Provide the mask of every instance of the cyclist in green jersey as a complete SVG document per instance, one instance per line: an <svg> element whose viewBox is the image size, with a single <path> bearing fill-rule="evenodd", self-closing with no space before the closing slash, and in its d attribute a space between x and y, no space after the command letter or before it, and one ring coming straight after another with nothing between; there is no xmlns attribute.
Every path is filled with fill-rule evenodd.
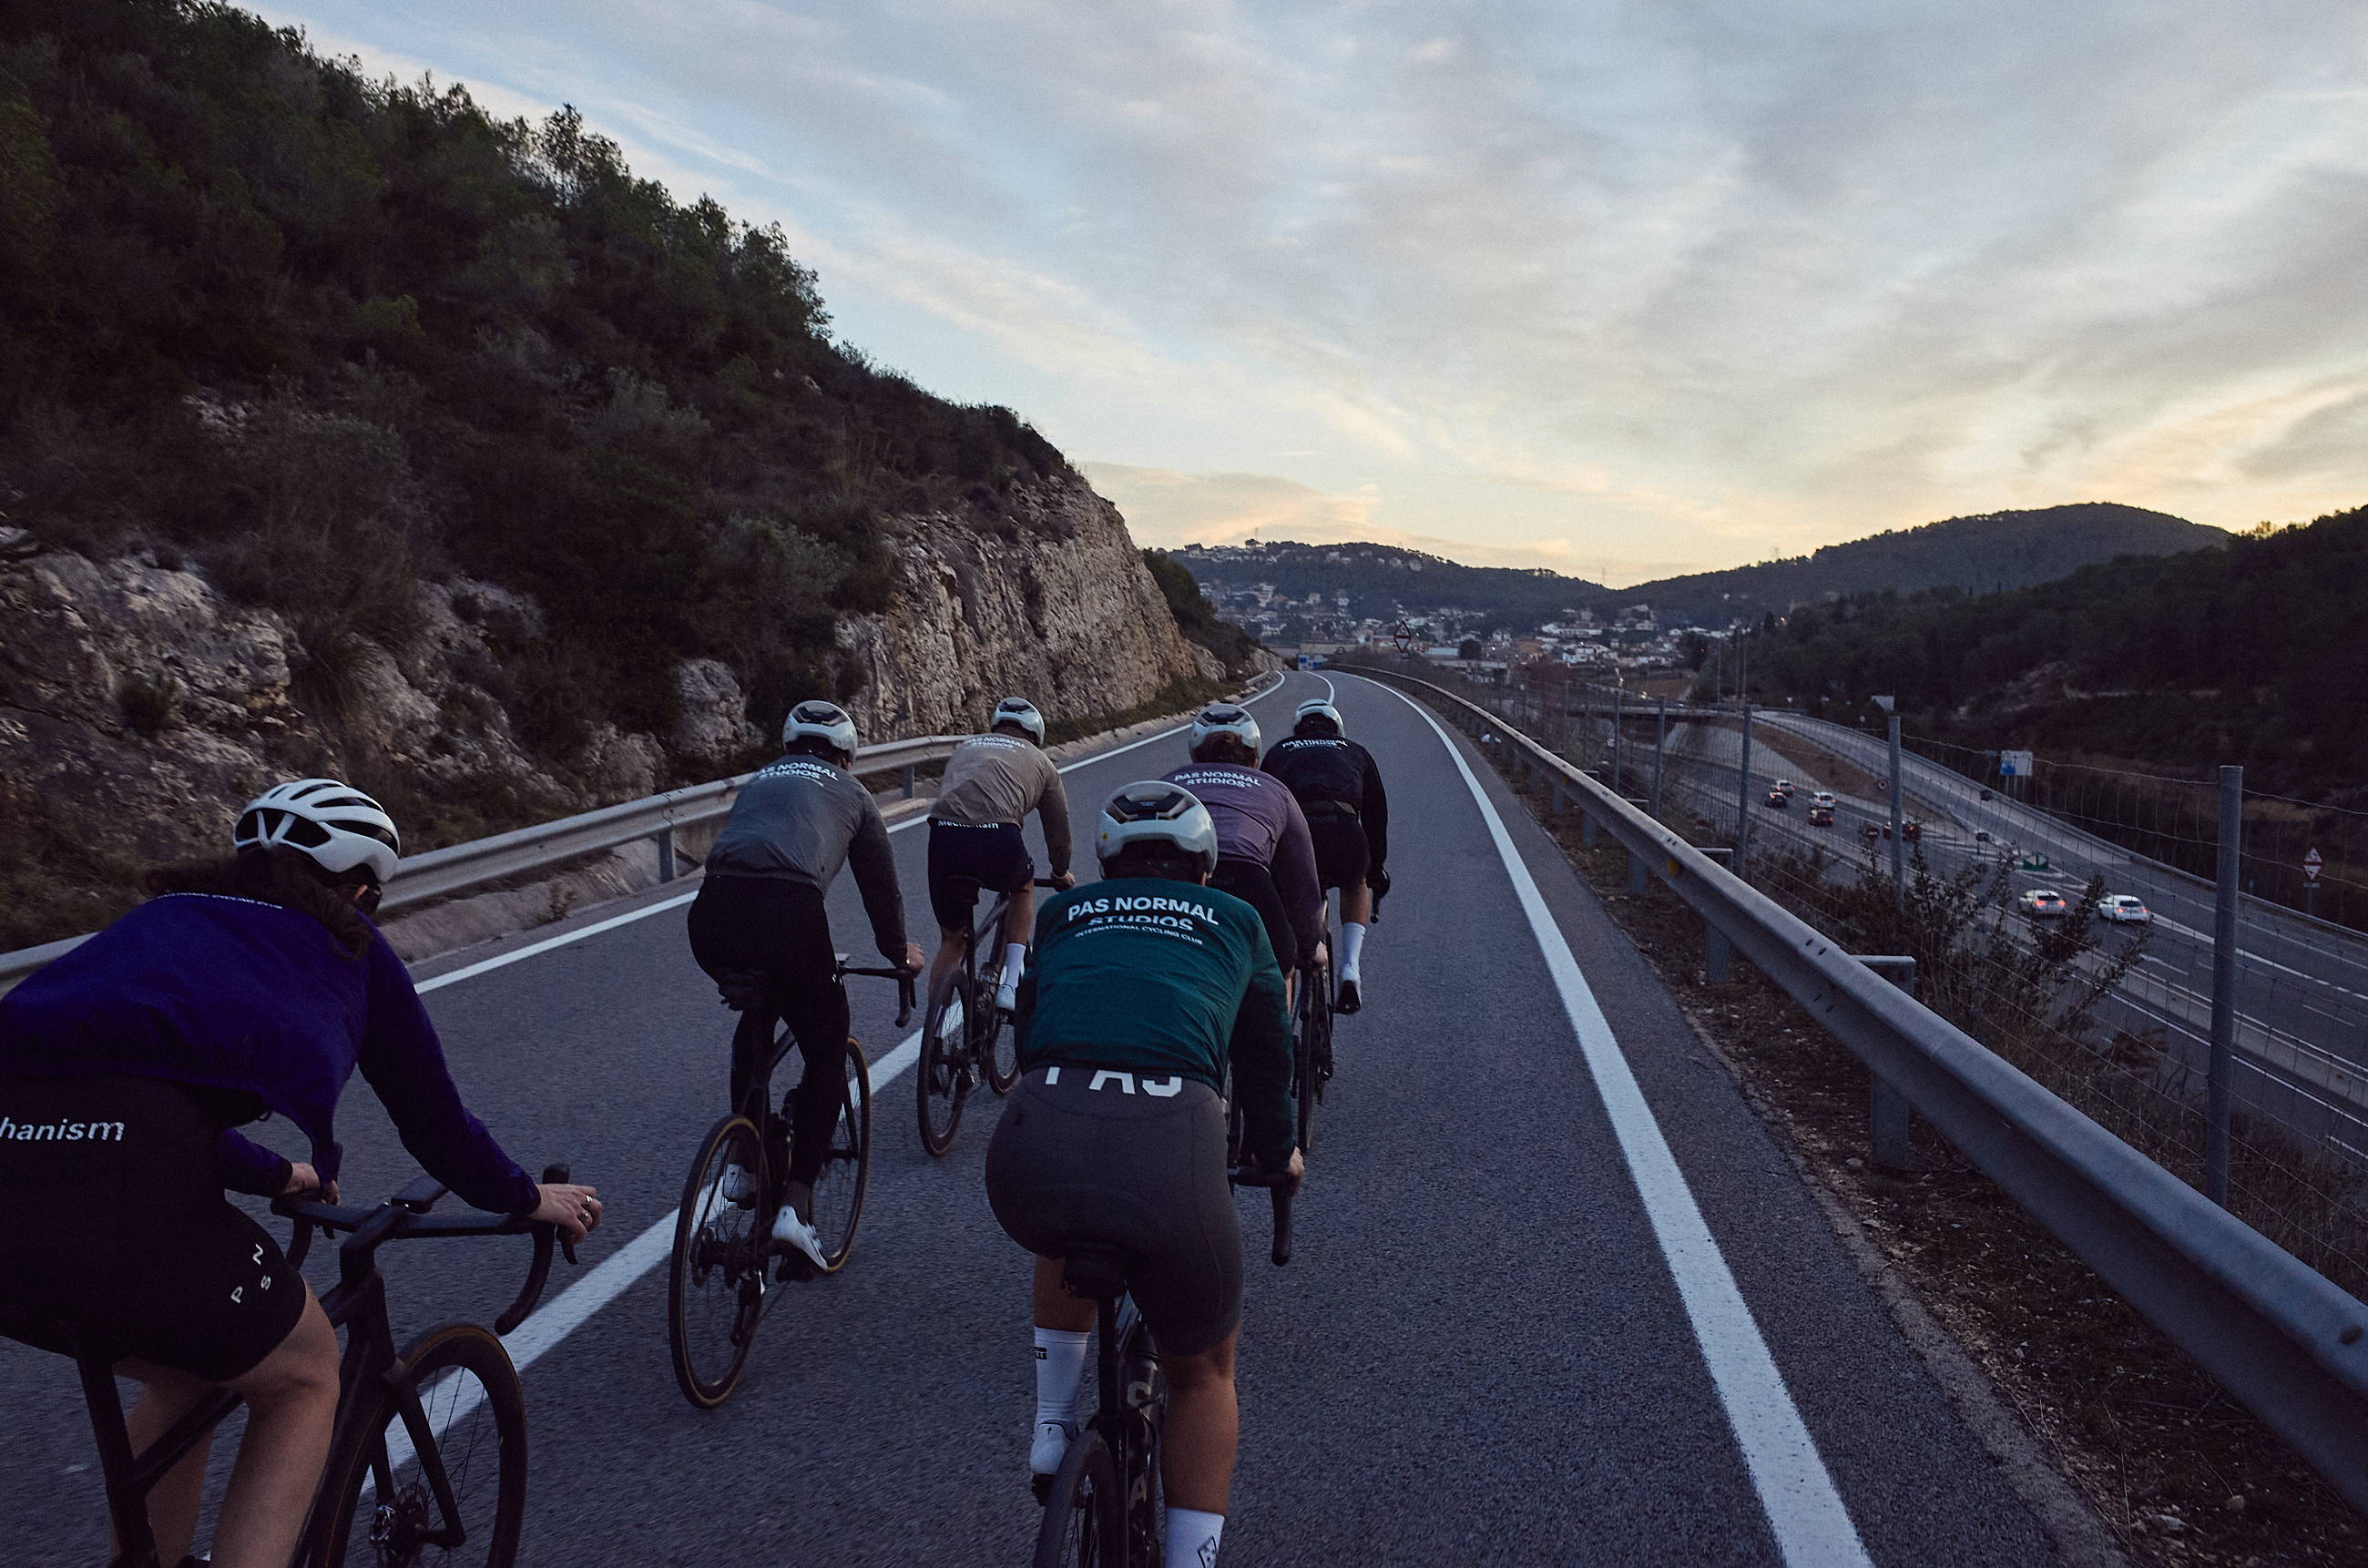
<svg viewBox="0 0 2368 1568"><path fill-rule="evenodd" d="M1289 1086L1292 1043L1284 983L1260 915L1248 903L1205 885L1217 859L1217 832L1207 809L1185 788L1156 780L1127 786L1105 806L1097 842L1105 880L1054 896L1038 915L1035 960L1019 988L1017 1019L1022 1075L991 1143L985 1173L991 1206L1008 1234L1036 1256L1033 1293L1039 1406L1030 1469L1042 1476L1056 1471L1070 1440L1097 1308L1066 1293L1061 1259L1079 1243L1112 1247L1128 1257L1128 1288L1160 1350L1169 1392L1163 1447L1167 1568L1213 1565L1226 1511L1238 1424L1233 1373L1242 1304L1242 1244L1226 1175L1225 1077L1243 1108L1247 1153L1265 1169L1302 1173Z"/></svg>

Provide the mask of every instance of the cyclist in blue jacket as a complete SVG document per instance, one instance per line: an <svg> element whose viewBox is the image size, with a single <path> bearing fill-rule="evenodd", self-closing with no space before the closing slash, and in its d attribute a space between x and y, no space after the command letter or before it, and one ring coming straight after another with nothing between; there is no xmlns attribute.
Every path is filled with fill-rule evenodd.
<svg viewBox="0 0 2368 1568"><path fill-rule="evenodd" d="M129 1420L134 1449L145 1447L218 1386L240 1392L248 1408L245 1436L216 1525L212 1562L222 1568L285 1568L325 1460L337 1399L337 1341L317 1301L270 1236L222 1194L336 1196L341 1152L333 1133L336 1099L358 1066L387 1108L406 1148L430 1174L477 1208L529 1216L578 1236L598 1224L601 1206L591 1186L533 1183L463 1106L406 969L368 918L399 855L395 825L375 801L333 779L283 783L253 801L236 821L233 859L160 872L161 892L0 997L0 1201L11 1218L0 1239L0 1331L52 1351L102 1346L144 1390ZM202 1443L151 1493L150 1508L164 1559L180 1560L193 1536L209 1457ZM295 1162L250 1142L236 1127L276 1111L307 1137L310 1159Z"/></svg>

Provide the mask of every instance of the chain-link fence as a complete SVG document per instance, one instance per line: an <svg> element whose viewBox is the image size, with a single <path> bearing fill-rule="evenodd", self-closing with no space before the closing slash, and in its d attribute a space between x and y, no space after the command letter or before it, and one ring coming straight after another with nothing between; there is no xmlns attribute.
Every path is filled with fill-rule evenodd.
<svg viewBox="0 0 2368 1568"><path fill-rule="evenodd" d="M1411 664L1605 781L1702 847L1726 848L1732 867L1852 952L1913 959L1918 998L2354 1294L2368 1292L2368 943L2331 921L2282 905L2291 889L2271 879L2349 813L2252 795L2242 802L2248 840L2238 868L2256 897L2237 899L2237 938L2226 962L2215 940L2218 791L2208 784L1951 749L1904 736L1894 783L1888 740L1784 710L1751 710L1638 696L1559 668L1511 671L1500 681ZM2225 1085L2216 1108L2212 1089L2216 996ZM2321 849L2324 889L2337 857Z"/></svg>

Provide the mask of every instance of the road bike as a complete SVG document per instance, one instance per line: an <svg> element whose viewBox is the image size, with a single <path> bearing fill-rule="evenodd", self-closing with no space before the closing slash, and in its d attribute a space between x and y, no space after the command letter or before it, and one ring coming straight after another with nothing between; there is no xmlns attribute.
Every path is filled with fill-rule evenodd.
<svg viewBox="0 0 2368 1568"><path fill-rule="evenodd" d="M1056 1472L1037 1483L1044 1510L1032 1559L1033 1568L1156 1568L1163 1559L1164 1512L1160 1469L1167 1392L1156 1348L1127 1290L1128 1256L1121 1249L1080 1241L1067 1248L1063 1258L1064 1284L1072 1294L1097 1301L1096 1410L1070 1444ZM1236 1164L1227 1174L1233 1185L1266 1187L1271 1193L1273 1218L1272 1262L1281 1266L1290 1259L1292 1187L1290 1176Z"/></svg>
<svg viewBox="0 0 2368 1568"><path fill-rule="evenodd" d="M984 944L993 955L1004 951L1002 931L1011 895L999 894L984 917L964 927L961 962L932 991L921 1037L921 1054L915 1072L920 1142L934 1157L951 1148L971 1090L983 1081L999 1096L1007 1094L1019 1078L1018 1042L1010 1017L993 1002L1003 968L999 956L983 967L979 950ZM1061 884L1049 879L1035 879L1036 889L1057 889Z"/></svg>
<svg viewBox="0 0 2368 1568"><path fill-rule="evenodd" d="M1315 1111L1334 1070L1333 1034L1338 990L1332 956L1337 950L1338 938L1327 896L1325 915L1324 961L1303 964L1297 978L1292 1091L1295 1101L1297 1145L1302 1151L1312 1151Z"/></svg>
<svg viewBox="0 0 2368 1568"><path fill-rule="evenodd" d="M741 972L718 976L725 1003L742 1013L733 1045L733 1108L709 1131L689 1170L677 1212L669 1270L667 1317L672 1366L684 1397L702 1410L720 1405L738 1385L758 1327L782 1285L837 1272L848 1260L861 1216L871 1147L871 1091L867 1060L859 1041L848 1039L838 1082L808 1085L803 1054L771 999L770 982L759 973ZM772 1221L788 1197L797 1100L809 1090L832 1095L835 1111L805 1214L821 1243L822 1265L771 1239ZM915 1004L915 975L901 969L850 967L839 954L832 979L860 976L896 980L900 987L899 1029L908 1024ZM798 1076L777 1096L772 1085L785 1057L799 1060Z"/></svg>
<svg viewBox="0 0 2368 1568"><path fill-rule="evenodd" d="M339 1281L320 1301L330 1324L345 1330L337 1412L328 1458L292 1562L300 1568L409 1568L412 1564L464 1561L488 1568L510 1568L518 1553L527 1497L527 1416L520 1381L500 1340L534 1311L547 1281L557 1227L512 1216L429 1213L447 1188L423 1176L375 1209L282 1198L272 1211L295 1222L287 1261L301 1268L314 1233L349 1233L339 1247ZM113 1568L159 1568L147 1497L157 1484L243 1402L236 1393L221 1390L135 1455L114 1378L119 1351L63 1324L35 1324L36 1342L72 1346L94 1432L118 1549ZM393 1240L530 1233L533 1252L526 1283L490 1330L472 1323L450 1323L425 1331L397 1353L376 1252ZM567 1182L567 1167L554 1165L542 1174L545 1184Z"/></svg>

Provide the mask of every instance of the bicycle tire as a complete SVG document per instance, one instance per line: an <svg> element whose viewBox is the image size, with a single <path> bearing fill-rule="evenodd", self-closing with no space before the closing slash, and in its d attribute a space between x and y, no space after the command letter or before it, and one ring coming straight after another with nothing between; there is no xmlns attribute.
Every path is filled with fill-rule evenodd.
<svg viewBox="0 0 2368 1568"><path fill-rule="evenodd" d="M814 1184L812 1221L825 1251L824 1273L837 1273L848 1257L860 1220L866 1189L871 1140L871 1092L867 1060L860 1043L849 1038L844 1058L845 1074L837 1118L832 1122L831 1142Z"/></svg>
<svg viewBox="0 0 2368 1568"><path fill-rule="evenodd" d="M743 1204L727 1199L723 1190L724 1170L735 1164L751 1174L757 1196L769 1190L772 1178L758 1130L746 1117L733 1114L721 1119L703 1141L685 1184L669 1264L667 1313L670 1361L685 1398L697 1408L712 1409L728 1398L740 1380L765 1306L768 1217L762 1199Z"/></svg>
<svg viewBox="0 0 2368 1568"><path fill-rule="evenodd" d="M382 1379L368 1386L370 1403L340 1425L317 1506L330 1508L319 1552L306 1561L320 1568L434 1568L464 1563L473 1568L512 1568L518 1555L527 1500L527 1415L518 1376L499 1339L480 1325L450 1323L418 1335ZM490 1488L483 1484L487 1436L495 1471ZM430 1473L429 1456L447 1483L440 1489ZM460 1540L438 1540L457 1524Z"/></svg>
<svg viewBox="0 0 2368 1568"><path fill-rule="evenodd" d="M990 1004L978 1020L973 1055L984 1081L997 1097L1008 1095L1020 1075L1016 1020L998 1007Z"/></svg>
<svg viewBox="0 0 2368 1568"><path fill-rule="evenodd" d="M977 996L966 967L954 970L933 998L925 1017L916 1071L916 1110L921 1144L935 1158L950 1150L960 1125L970 1086L968 1070Z"/></svg>
<svg viewBox="0 0 2368 1568"><path fill-rule="evenodd" d="M1121 1536L1125 1528L1113 1460L1100 1432L1087 1428L1072 1442L1048 1490L1032 1562L1034 1568L1113 1568L1122 1561Z"/></svg>
<svg viewBox="0 0 2368 1568"><path fill-rule="evenodd" d="M1316 1034L1325 1007L1324 990L1329 977L1323 968L1314 968L1303 975L1298 1027L1293 1032L1292 1087L1294 1097L1297 1146L1304 1152L1312 1152L1315 1107L1322 1094L1316 1073Z"/></svg>

